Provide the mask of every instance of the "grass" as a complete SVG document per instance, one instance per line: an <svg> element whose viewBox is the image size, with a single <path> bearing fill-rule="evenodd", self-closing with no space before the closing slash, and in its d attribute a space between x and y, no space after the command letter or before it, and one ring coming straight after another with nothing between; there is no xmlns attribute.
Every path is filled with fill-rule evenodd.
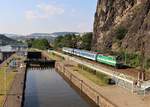
<svg viewBox="0 0 150 107"><path fill-rule="evenodd" d="M77 70L76 71L88 79L100 86L104 86L108 85L108 81L109 77L101 73L94 70L90 69L89 68L84 66L85 67L80 67L82 66L78 64Z"/></svg>
<svg viewBox="0 0 150 107"><path fill-rule="evenodd" d="M50 58L50 59L55 60L64 60L65 58L57 55L53 53L48 53Z"/></svg>
<svg viewBox="0 0 150 107"><path fill-rule="evenodd" d="M8 90L9 90L14 78L16 74L16 72L8 72L5 74L6 68L1 68L0 71L0 107L1 107L5 97L4 93L5 95L7 89ZM6 79L5 81L5 76L6 74ZM6 90L5 88L6 86Z"/></svg>
<svg viewBox="0 0 150 107"><path fill-rule="evenodd" d="M85 70L77 69L76 71L79 73L83 76L90 80L94 83L100 86L106 86L108 84L100 78L97 77L97 76L86 71Z"/></svg>

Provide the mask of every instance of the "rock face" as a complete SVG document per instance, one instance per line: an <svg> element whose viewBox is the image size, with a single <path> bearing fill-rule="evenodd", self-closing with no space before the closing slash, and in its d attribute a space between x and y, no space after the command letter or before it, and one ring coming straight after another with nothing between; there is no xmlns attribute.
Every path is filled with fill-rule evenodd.
<svg viewBox="0 0 150 107"><path fill-rule="evenodd" d="M136 52L141 53L141 50L143 50L146 56L150 57L150 0L98 0L96 14L95 12L94 32L92 47L93 50L111 50L116 51L125 50L129 52ZM116 35L120 35L121 33L122 37L118 39ZM123 31L118 29L123 28Z"/></svg>

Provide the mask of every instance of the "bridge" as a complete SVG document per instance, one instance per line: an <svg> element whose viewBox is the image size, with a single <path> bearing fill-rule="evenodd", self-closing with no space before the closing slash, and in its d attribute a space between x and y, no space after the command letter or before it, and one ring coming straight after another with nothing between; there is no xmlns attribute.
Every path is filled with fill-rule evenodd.
<svg viewBox="0 0 150 107"><path fill-rule="evenodd" d="M27 55L27 59L23 62L27 64L27 66L29 66L34 67L32 66L37 67L54 67L55 65L55 60L50 60L41 53L43 52L28 52Z"/></svg>
<svg viewBox="0 0 150 107"><path fill-rule="evenodd" d="M39 59L28 59L24 61L28 66L34 66L47 67L54 67L55 65L55 60L51 60Z"/></svg>

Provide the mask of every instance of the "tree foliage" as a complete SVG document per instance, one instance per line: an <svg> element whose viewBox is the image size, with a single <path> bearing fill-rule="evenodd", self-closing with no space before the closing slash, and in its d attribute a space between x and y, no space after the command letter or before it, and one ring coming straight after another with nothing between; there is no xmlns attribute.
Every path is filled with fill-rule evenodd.
<svg viewBox="0 0 150 107"><path fill-rule="evenodd" d="M61 36L57 37L55 41L54 42L54 46L55 50L57 48L67 47L74 48L78 48L88 50L92 49L91 48L92 34L93 33L87 33L82 36L73 34L68 34L64 36Z"/></svg>
<svg viewBox="0 0 150 107"><path fill-rule="evenodd" d="M80 36L73 34L68 34L64 36L61 36L57 37L55 41L54 42L54 48L60 48L64 47L77 48L78 47L78 43L80 40Z"/></svg>
<svg viewBox="0 0 150 107"><path fill-rule="evenodd" d="M49 42L45 39L32 39L27 41L29 47L31 48L35 48L44 50L49 48L50 47Z"/></svg>
<svg viewBox="0 0 150 107"><path fill-rule="evenodd" d="M87 33L83 35L82 38L81 49L90 50L91 50L92 36L94 35L91 33Z"/></svg>

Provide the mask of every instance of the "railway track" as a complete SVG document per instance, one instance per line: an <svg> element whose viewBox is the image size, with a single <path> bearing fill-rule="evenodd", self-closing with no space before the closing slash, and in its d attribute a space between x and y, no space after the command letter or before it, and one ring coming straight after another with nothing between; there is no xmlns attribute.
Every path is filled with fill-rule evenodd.
<svg viewBox="0 0 150 107"><path fill-rule="evenodd" d="M147 77L147 81L143 81L139 83L140 85L139 87L138 84L138 73L139 71L135 69L131 68L119 69L114 68L110 66L104 65L100 63L94 62L87 59L81 58L81 57L63 54L62 52L52 51L51 52L59 56L63 57L67 60L73 61L79 64L82 64L92 69L98 71L96 72L100 72L109 76L116 81L116 85L117 85L128 90L132 92L134 92L138 93L142 91L145 93L145 90L149 88L150 86L150 81L148 81L150 76L148 74Z"/></svg>
<svg viewBox="0 0 150 107"><path fill-rule="evenodd" d="M119 69L108 65L102 64L102 63L89 60L88 59L73 55L67 54L68 55L72 57L79 58L77 59L83 60L89 63L91 63L95 65L103 67L109 69L113 71L115 71L122 74L126 75L135 79L136 80L138 80L138 73L141 72L137 69L129 67L119 68ZM146 79L145 77L146 81L150 80L150 74L146 72ZM63 53L62 51L58 51L58 52Z"/></svg>
<svg viewBox="0 0 150 107"><path fill-rule="evenodd" d="M133 83L134 79L135 78L130 77L127 79L125 79L129 76L126 75L126 78L122 77L121 78L121 74L119 77L119 71L117 76L115 75L114 75L116 71L116 69L109 69L102 66L100 66L93 64L90 63L85 61L86 60L81 60L75 57L72 57L58 52L54 51L52 52L58 55L62 56L67 59L72 60L76 62L87 66L93 69L95 69L95 70L110 76L112 77L116 76L115 77L123 80L128 82Z"/></svg>

